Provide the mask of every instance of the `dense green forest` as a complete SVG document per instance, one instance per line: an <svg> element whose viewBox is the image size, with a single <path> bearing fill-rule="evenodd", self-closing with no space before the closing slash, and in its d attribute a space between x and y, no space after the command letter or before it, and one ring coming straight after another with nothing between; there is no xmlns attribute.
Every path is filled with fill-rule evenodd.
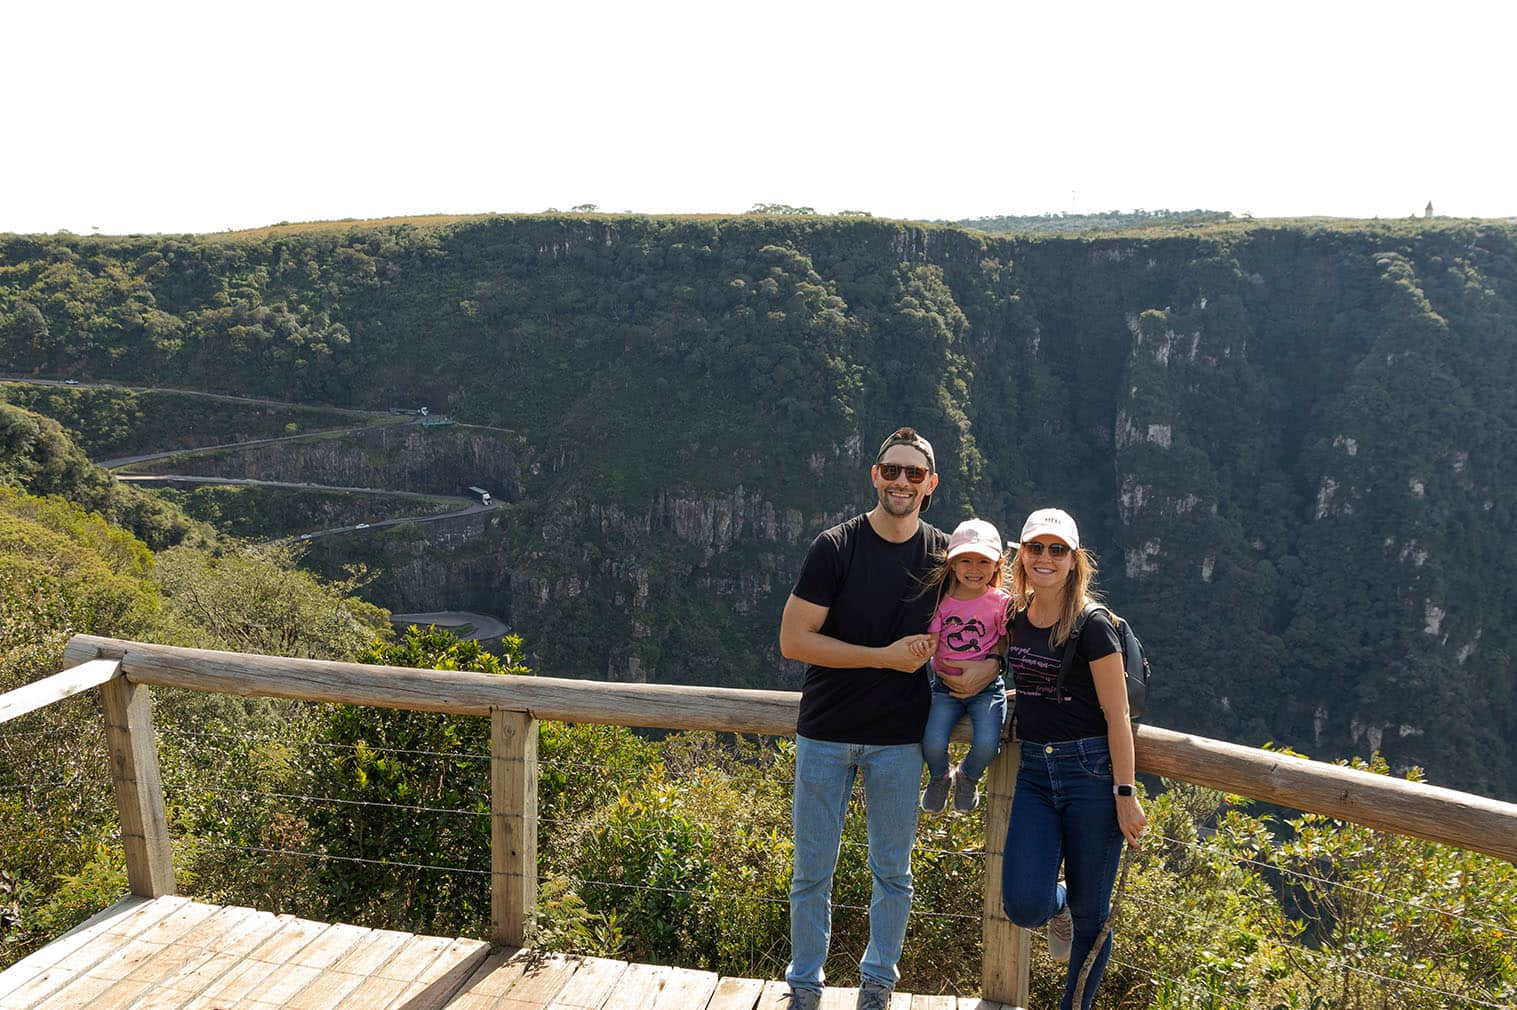
<svg viewBox="0 0 1517 1010"><path fill-rule="evenodd" d="M1472 999L1499 1006L1517 996L1509 923L1517 920L1517 872L1511 864L1317 818L1253 811L1240 799L1169 782L1149 803L1153 836L1135 863L1117 957L1103 990L1117 1007L1460 1007ZM177 879L183 892L203 901L243 904L327 920L442 934L485 935L489 924L487 720L216 696L163 688L153 693ZM543 723L540 742L538 947L777 978L786 962L791 744L691 734L654 739L621 728ZM361 600L368 572L328 582L301 571L289 547L250 549L159 508L184 532L157 552L106 517L111 501L95 497L101 479L55 425L16 409L54 451L9 457L0 485L0 693L58 670L67 636L83 631L212 648L530 677L522 639L508 635L500 655L428 628L391 636L383 612ZM90 692L0 725L0 969L119 897L127 888L96 699ZM915 991L969 993L978 986L983 814L923 819L915 861L916 895L901 984ZM867 935L863 819L856 815L846 827L830 978L847 983ZM1038 950L1033 997L1049 1003L1063 974Z"/></svg>
<svg viewBox="0 0 1517 1010"><path fill-rule="evenodd" d="M897 423L912 422L937 442L944 482L930 518L944 526L975 512L1011 532L1031 507L1062 503L1080 519L1114 605L1133 619L1156 661L1152 722L1253 744L1273 739L1322 756L1382 751L1397 770L1423 764L1434 781L1504 797L1517 796L1517 703L1512 676L1513 506L1517 268L1513 226L1459 221L1188 223L1099 237L1024 237L861 218L544 216L280 228L216 237L13 236L0 239L0 346L12 372L241 393L350 407L417 406L513 431L504 506L485 529L437 541L406 531L319 544L305 563L331 579L355 561L370 565L370 598L387 607L448 606L497 614L527 638L530 665L549 674L793 687L798 672L778 659L773 629L803 551L816 530L868 504L868 447Z"/></svg>

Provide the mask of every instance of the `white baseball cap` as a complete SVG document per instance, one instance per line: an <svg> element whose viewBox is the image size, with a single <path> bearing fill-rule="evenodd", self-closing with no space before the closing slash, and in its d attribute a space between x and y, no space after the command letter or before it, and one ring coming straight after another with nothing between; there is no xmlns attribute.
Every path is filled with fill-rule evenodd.
<svg viewBox="0 0 1517 1010"><path fill-rule="evenodd" d="M989 522L978 519L971 519L960 523L951 536L945 560L951 560L958 556L968 553L977 554L994 562L1002 557L1002 541L997 528Z"/></svg>
<svg viewBox="0 0 1517 1010"><path fill-rule="evenodd" d="M1064 510L1049 508L1034 511L1028 517L1022 529L1020 540L1026 541L1041 535L1053 535L1073 549L1078 549L1080 545L1078 529L1074 519Z"/></svg>

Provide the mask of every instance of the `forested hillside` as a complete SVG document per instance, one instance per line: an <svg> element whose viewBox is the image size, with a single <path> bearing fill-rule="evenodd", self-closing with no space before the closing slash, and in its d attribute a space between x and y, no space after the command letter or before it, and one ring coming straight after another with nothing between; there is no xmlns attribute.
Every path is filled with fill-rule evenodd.
<svg viewBox="0 0 1517 1010"><path fill-rule="evenodd" d="M1381 749L1394 765L1425 763L1434 781L1510 798L1517 793L1517 702L1510 670L1517 589L1510 473L1517 472L1517 228L1444 221L1360 225L1234 223L1102 238L1017 238L875 220L802 218L666 219L564 216L298 228L216 237L0 237L0 356L11 373L196 388L344 406L416 405L513 431L510 500L484 532L434 543L399 534L323 544L309 560L330 575L359 559L383 570L368 592L388 607L424 587L452 597L431 603L498 614L527 637L532 665L547 674L794 686L774 647L777 617L807 543L819 528L868 505L868 450L895 424L914 423L936 442L944 482L928 518L944 526L974 512L1012 534L1029 508L1063 503L1080 519L1114 604L1139 628L1157 667L1151 721L1253 744L1274 738L1323 758Z"/></svg>

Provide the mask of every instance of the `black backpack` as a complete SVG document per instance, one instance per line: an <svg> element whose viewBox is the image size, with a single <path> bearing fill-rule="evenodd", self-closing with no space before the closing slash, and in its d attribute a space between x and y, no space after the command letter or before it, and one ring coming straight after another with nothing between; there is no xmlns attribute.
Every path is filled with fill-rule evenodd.
<svg viewBox="0 0 1517 1010"><path fill-rule="evenodd" d="M1150 676L1150 667L1142 644L1125 618L1113 621L1122 644L1130 720L1136 724L1143 715ZM1108 608L1101 604L1087 602L1076 620L1064 647L1057 688L1062 699L1067 677L1074 663L1077 644L1087 620L1096 611L1105 611L1110 619L1113 615Z"/></svg>

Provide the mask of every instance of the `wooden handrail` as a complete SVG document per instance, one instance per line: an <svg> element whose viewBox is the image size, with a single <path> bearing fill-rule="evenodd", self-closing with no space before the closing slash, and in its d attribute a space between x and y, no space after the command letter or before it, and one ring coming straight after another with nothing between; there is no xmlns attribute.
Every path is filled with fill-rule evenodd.
<svg viewBox="0 0 1517 1010"><path fill-rule="evenodd" d="M0 724L64 699L102 685L121 675L120 662L104 659L92 659L0 695Z"/></svg>
<svg viewBox="0 0 1517 1010"><path fill-rule="evenodd" d="M799 704L798 693L673 685L630 684L389 667L200 650L80 635L67 644L66 659L75 664L98 658L118 659L129 682L238 694L488 716L495 709L530 713L535 719L657 728L793 735ZM1517 863L1517 804L1143 725L1137 733L1138 770L1355 822L1372 828L1457 846Z"/></svg>

